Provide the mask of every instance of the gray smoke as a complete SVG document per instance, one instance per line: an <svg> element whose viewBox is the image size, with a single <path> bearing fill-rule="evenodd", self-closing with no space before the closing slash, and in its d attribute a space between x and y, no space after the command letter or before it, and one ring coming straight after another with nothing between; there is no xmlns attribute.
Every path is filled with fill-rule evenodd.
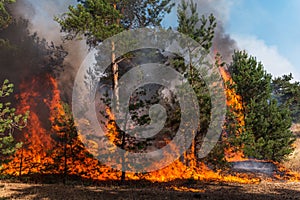
<svg viewBox="0 0 300 200"><path fill-rule="evenodd" d="M59 16L68 10L68 6L76 4L76 0L38 0L40 1L32 0L20 0L15 4L13 6L13 13L15 17L21 17L30 21L29 28L31 34L36 32L40 38L45 38L47 42L53 41L57 45L63 44L64 49L68 52L68 56L65 59L64 65L59 76L60 86L66 97L70 97L74 78L79 67L86 55L88 47L86 46L84 41L75 41L63 43L61 39L63 35L60 31L59 24L53 20L54 16ZM224 27L228 19L228 15L230 6L227 0L196 0L199 16L204 15L214 14L218 21L218 23L214 40L213 51L219 51L226 62L230 62L233 51L236 47L235 41L231 39L229 35L225 33ZM177 1L177 7L180 1Z"/></svg>
<svg viewBox="0 0 300 200"><path fill-rule="evenodd" d="M44 38L48 43L52 42L56 45L62 45L64 49L68 54L65 58L63 65L59 74L57 78L59 82L60 87L63 92L63 96L65 100L70 101L71 91L72 93L73 82L77 71L86 55L87 55L88 49L84 41L71 41L63 42L62 39L63 33L60 32L60 27L58 23L54 21L54 16L60 16L64 13L68 11L68 6L76 3L76 0L50 0L52 1L45 0L41 0L37 1L33 0L19 0L13 7L13 13L16 18L20 17L26 19L30 22L29 26L29 30L31 34L36 33L40 38Z"/></svg>
<svg viewBox="0 0 300 200"><path fill-rule="evenodd" d="M230 36L230 35L225 33L224 27L222 24L218 23L219 25L216 29L216 31L213 43L213 51L215 52L219 52L221 55L224 61L229 64L231 62L234 51L235 50L238 48L236 43Z"/></svg>
<svg viewBox="0 0 300 200"><path fill-rule="evenodd" d="M230 63L234 50L238 48L236 43L225 30L226 25L227 21L228 23L231 3L232 0L194 0L194 1L197 5L197 9L199 17L203 16L208 16L212 13L216 18L217 22L217 26L215 30L215 36L214 36L212 52L219 52L226 63ZM173 11L177 10L178 6L181 2L181 0L177 0L175 1L176 5ZM184 1L188 3L192 1L186 0Z"/></svg>
<svg viewBox="0 0 300 200"><path fill-rule="evenodd" d="M261 173L269 175L271 175L277 170L277 166L274 164L270 162L267 162L255 160L249 160L247 161L242 161L234 162L230 163L233 165L233 170L240 172L246 172Z"/></svg>
<svg viewBox="0 0 300 200"><path fill-rule="evenodd" d="M217 21L217 27L215 31L215 35L213 43L213 52L219 52L221 55L224 61L228 63L231 61L231 57L234 51L237 47L236 43L230 36L230 35L225 32L225 26L229 18L229 16L231 0L199 0L195 1L196 2L199 15L199 16L203 15L207 16L211 14L211 13L216 17Z"/></svg>

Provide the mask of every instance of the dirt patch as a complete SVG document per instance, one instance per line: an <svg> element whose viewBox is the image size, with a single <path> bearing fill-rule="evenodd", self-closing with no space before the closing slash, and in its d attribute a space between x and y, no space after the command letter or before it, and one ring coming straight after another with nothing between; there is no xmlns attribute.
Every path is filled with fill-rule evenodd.
<svg viewBox="0 0 300 200"><path fill-rule="evenodd" d="M0 199L21 199L28 200L43 199L47 200L66 199L96 199L105 200L112 199L116 200L129 199L143 199L148 200L157 199L159 200L174 199L250 199L300 199L300 183L274 182L262 182L259 184L244 184L204 182L197 182L191 183L188 181L180 181L182 182L164 183L151 183L146 184L139 182L132 183L127 185L117 185L111 184L95 186L71 185L49 184L30 184L16 183L0 182Z"/></svg>

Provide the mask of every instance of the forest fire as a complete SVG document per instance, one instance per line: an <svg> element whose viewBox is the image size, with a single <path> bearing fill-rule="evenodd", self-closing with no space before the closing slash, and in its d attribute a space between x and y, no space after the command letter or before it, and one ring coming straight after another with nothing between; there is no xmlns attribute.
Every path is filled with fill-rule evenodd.
<svg viewBox="0 0 300 200"><path fill-rule="evenodd" d="M36 87L40 87L45 89L51 87L51 85L41 77L40 79L32 79L32 82L25 83L21 84L20 88L21 94L17 97L20 103L18 109L22 112L29 110L31 111L30 116L30 120L28 126L19 139L23 143L23 147L17 151L13 158L12 162L9 164L4 166L6 172L10 174L17 174L19 175L31 173L38 173L43 171L45 164L53 162L46 155L46 151L52 148L53 144L50 135L47 130L46 125L41 123L39 114L36 112L38 107L43 109L47 109L47 105L50 105L49 99L43 98L40 92L43 90L37 90Z"/></svg>
<svg viewBox="0 0 300 200"><path fill-rule="evenodd" d="M1 65L0 94L0 199L197 199L300 199L300 131L296 132L291 126L300 124L300 90L299 73L290 67L290 71L284 70L279 73L275 69L278 64L287 64L286 59L278 54L271 53L277 63L266 62L267 55L252 55L248 47L269 49L270 45L252 39L246 44L242 38L232 37L227 21L232 20L227 10L248 7L209 0L189 1L120 1L78 0L74 3L59 0L47 1L8 1L0 1L0 61Z"/></svg>
<svg viewBox="0 0 300 200"><path fill-rule="evenodd" d="M26 84L23 83L20 87L21 94L17 96L20 102L19 111L30 110L31 116L29 120L28 125L19 140L23 142L23 147L13 156L13 160L3 167L4 173L16 176L39 174L60 174L66 176L78 176L84 179L99 180L120 180L121 172L110 168L103 165L97 160L85 149L78 136L67 122L71 122L71 114L67 113L60 98L60 92L56 81L50 74L36 78ZM226 175L220 171L216 172L210 169L204 164L197 161L194 155L190 153L187 157L189 161L190 165L186 166L182 161L178 160L165 168L154 172L143 174L138 174L126 173L126 180L148 180L152 182L165 182L180 179L189 179L209 181L239 182L244 183L252 183L259 182L260 179L235 176L231 175ZM114 133L116 129L115 123L111 123L108 128L111 132L107 135L111 141L115 140ZM48 115L41 116L41 111L49 110ZM111 119L113 119L113 114L106 110ZM47 123L40 120L44 118ZM72 131L76 136L72 137Z"/></svg>
<svg viewBox="0 0 300 200"><path fill-rule="evenodd" d="M278 163L273 161L252 159L247 158L244 154L242 150L238 150L233 148L229 146L225 151L226 160L232 164L234 170L241 172L261 173L273 177L274 177L280 180L284 179L291 181L299 181L299 174L291 171L287 169ZM236 119L239 126L237 129L236 137L239 137L243 130L242 129L245 124L245 118L243 112L242 97L235 92L234 88L230 88L234 84L228 71L224 67L220 67L220 72L223 78L225 83L227 102L226 102L228 107L234 115L235 119Z"/></svg>
<svg viewBox="0 0 300 200"><path fill-rule="evenodd" d="M51 75L46 75L32 80L32 82L24 83L19 87L21 92L18 96L20 103L19 107L20 111L29 110L31 114L28 125L19 140L23 142L23 147L13 156L13 160L3 167L4 173L15 176L20 176L37 174L46 175L44 174L62 175L63 177L72 176L76 176L85 179L97 181L120 180L122 172L115 170L103 165L88 152L80 140L78 135L70 112L66 109L61 100L57 82ZM166 182L181 179L207 181L250 183L258 183L260 179L241 173L230 174L220 170L216 171L212 170L202 162L199 162L193 153L188 153L187 158L189 164L187 165L182 160L178 159L170 165L165 168L153 172L141 174L126 173L126 180L147 180L153 182ZM107 138L113 143L118 144L116 124L114 121L114 116L107 107L106 112L109 118L110 123L107 124ZM234 105L237 111L241 109L240 98L233 90L227 89L226 93L228 97L227 105ZM242 152L238 153L228 150L226 156L228 162L248 160L244 156ZM222 67L220 70L225 81L230 81L230 76ZM239 123L243 124L243 116L237 113ZM48 110L48 115L42 116L40 111ZM43 119L47 122L41 121Z"/></svg>

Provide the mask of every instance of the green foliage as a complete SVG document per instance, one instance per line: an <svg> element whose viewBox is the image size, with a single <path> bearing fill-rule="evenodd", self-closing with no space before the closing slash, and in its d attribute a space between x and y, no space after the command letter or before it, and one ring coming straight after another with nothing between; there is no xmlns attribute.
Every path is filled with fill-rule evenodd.
<svg viewBox="0 0 300 200"><path fill-rule="evenodd" d="M70 40L76 38L85 37L87 42L90 46L94 46L106 39L126 29L150 26L155 26L159 25L165 13L170 12L171 8L173 4L169 5L170 0L125 0L121 1L103 0L78 0L78 4L75 6L69 6L69 11L61 17L55 17L55 19L60 25L62 31L67 33L65 39Z"/></svg>
<svg viewBox="0 0 300 200"><path fill-rule="evenodd" d="M200 19L197 12L197 4L196 4L191 0L190 3L186 3L186 1L182 0L181 4L179 5L177 13L179 26L178 27L178 31L189 36L191 38L198 42L204 49L208 50L211 48L214 35L214 29L215 29L217 25L215 17L211 14L208 18L203 15L202 15Z"/></svg>
<svg viewBox="0 0 300 200"><path fill-rule="evenodd" d="M63 18L54 18L61 26L61 30L68 33L66 39L73 39L78 36L83 36L87 38L87 43L91 45L95 45L100 42L109 37L121 31L122 29L117 23L117 19L121 17L118 11L114 9L112 5L108 4L105 0L89 0L85 1L81 1L75 6L69 6L69 12L64 14Z"/></svg>
<svg viewBox="0 0 300 200"><path fill-rule="evenodd" d="M251 110L246 117L245 122L246 122L246 131L248 131L248 134L246 134L246 140L250 141L250 143L245 145L247 156L254 157L260 159L265 159L277 161L281 161L294 150L291 146L294 141L294 137L290 129L291 123L291 119L289 110L284 107L278 106L277 100L273 99L268 102L266 101L258 103L252 102L250 104ZM251 129L247 129L247 128L251 123Z"/></svg>
<svg viewBox="0 0 300 200"><path fill-rule="evenodd" d="M244 152L246 156L259 159L264 159L278 161L282 160L293 151L292 144L295 139L290 129L291 123L290 111L284 105L280 106L277 101L271 95L271 75L266 72L261 63L257 62L255 58L250 56L245 52L238 51L233 54L233 61L229 68L233 80L235 84L234 86L238 94L242 96L243 114L244 114L245 124L243 132L239 138L241 143L244 148Z"/></svg>
<svg viewBox="0 0 300 200"><path fill-rule="evenodd" d="M0 165L4 162L6 162L9 156L15 153L16 150L21 147L21 143L17 143L14 139L13 134L14 129L18 129L20 130L25 127L29 113L27 112L24 114L18 114L16 113L16 109L11 107L11 103L9 102L0 101L0 159ZM0 89L0 98L3 99L9 96L13 91L13 84L11 83L7 80L6 79L3 83L2 87Z"/></svg>
<svg viewBox="0 0 300 200"><path fill-rule="evenodd" d="M269 99L271 96L271 75L266 72L263 67L262 63L256 61L256 58L250 56L245 52L235 52L233 56L233 60L231 66L230 64L229 70L234 82L236 83L236 92L242 96L243 105L245 109L247 104L249 104L251 100L261 101Z"/></svg>
<svg viewBox="0 0 300 200"><path fill-rule="evenodd" d="M60 143L67 144L71 144L75 141L72 141L77 138L78 135L77 130L75 126L74 120L69 105L65 103L62 103L62 110L59 109L61 108L57 108L57 117L52 125L53 126L57 128L56 133L58 134L56 138L55 139Z"/></svg>
<svg viewBox="0 0 300 200"><path fill-rule="evenodd" d="M15 0L1 0L0 3L0 31L3 27L4 28L9 24L11 20L11 16L7 10L7 5L13 3L17 1Z"/></svg>
<svg viewBox="0 0 300 200"><path fill-rule="evenodd" d="M280 77L273 79L272 84L272 89L273 95L278 101L281 104L288 106L291 113L292 119L294 123L300 123L300 83L296 81L297 82L292 82L293 78L292 74L288 74L290 75L284 75Z"/></svg>
<svg viewBox="0 0 300 200"><path fill-rule="evenodd" d="M203 143L203 139L206 135L211 121L211 95L208 88L204 78L206 76L208 76L206 71L201 69L196 69L195 66L185 64L183 58L175 58L172 63L178 71L180 71L184 76L188 78L189 82L193 89L196 95L198 100L200 117L199 119L200 125L197 131L195 139L195 152L193 152L197 158L197 153ZM178 31L188 36L198 42L205 51L201 51L201 55L205 57L209 53L211 48L214 35L214 31L217 25L215 17L212 14L207 17L203 15L199 18L197 11L197 5L191 0L188 4L186 1L182 1L177 10L178 20L179 25L178 27ZM224 152L225 146L220 140L214 148L207 157L202 160L203 161L211 166L218 167L224 167L226 163L224 158ZM218 72L213 72L209 76L209 80L212 81L218 77L219 77ZM217 92L220 88L216 85L214 92ZM200 67L203 63L199 63ZM190 58L191 60L195 58ZM212 65L214 63L209 63Z"/></svg>
<svg viewBox="0 0 300 200"><path fill-rule="evenodd" d="M164 18L165 14L170 12L175 3L171 3L171 1L169 0L122 0L117 3L117 8L120 12L122 15L121 23L125 30L126 29L133 29L143 27L147 27L160 26L162 19Z"/></svg>

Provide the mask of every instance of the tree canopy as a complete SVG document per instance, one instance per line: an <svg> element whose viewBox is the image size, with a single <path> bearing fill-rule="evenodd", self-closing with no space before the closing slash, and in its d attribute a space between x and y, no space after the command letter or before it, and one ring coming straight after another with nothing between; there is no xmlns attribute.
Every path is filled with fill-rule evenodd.
<svg viewBox="0 0 300 200"><path fill-rule="evenodd" d="M292 82L293 78L292 74L287 74L289 75L284 75L281 77L274 78L272 82L272 90L274 98L278 100L279 104L288 106L289 110L291 111L292 121L295 123L300 123L300 84L298 81Z"/></svg>
<svg viewBox="0 0 300 200"><path fill-rule="evenodd" d="M295 139L290 129L291 125L291 118L290 113L287 107L283 105L279 105L277 100L272 97L272 93L271 84L272 76L265 71L263 65L257 61L255 57L249 56L245 51L236 51L233 56L233 61L229 67L236 91L242 98L243 111L245 122L244 130L240 138L246 156L259 159L264 159L278 161L285 159L293 150L292 144Z"/></svg>
<svg viewBox="0 0 300 200"><path fill-rule="evenodd" d="M165 14L169 12L174 4L170 3L172 0L122 0L118 1L110 0L78 0L78 4L75 6L69 6L69 11L60 17L55 17L55 19L60 25L62 31L67 33L65 39L69 40L71 39L84 37L90 46L95 46L100 42L122 31L123 30L136 28L154 26L159 26Z"/></svg>

